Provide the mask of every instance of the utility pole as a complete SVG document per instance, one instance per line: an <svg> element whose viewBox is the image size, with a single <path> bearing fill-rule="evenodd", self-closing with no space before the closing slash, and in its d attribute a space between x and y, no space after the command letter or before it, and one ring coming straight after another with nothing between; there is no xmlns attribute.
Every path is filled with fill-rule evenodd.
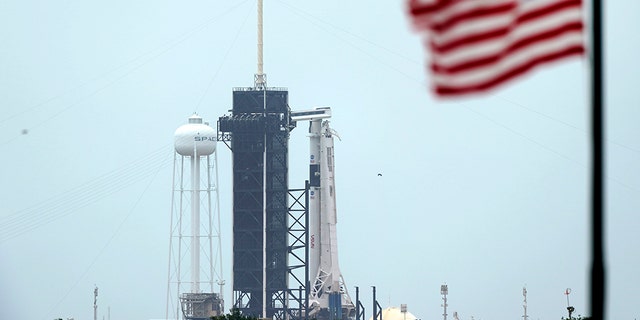
<svg viewBox="0 0 640 320"><path fill-rule="evenodd" d="M94 320L97 320L97 301L98 291L98 287L96 286L94 290Z"/></svg>

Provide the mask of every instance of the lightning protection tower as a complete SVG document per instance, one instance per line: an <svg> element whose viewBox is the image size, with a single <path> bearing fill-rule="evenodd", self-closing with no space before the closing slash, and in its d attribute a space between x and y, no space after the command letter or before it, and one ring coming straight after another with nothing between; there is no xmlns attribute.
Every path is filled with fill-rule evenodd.
<svg viewBox="0 0 640 320"><path fill-rule="evenodd" d="M170 232L166 319L204 320L223 313L223 289L221 253L219 197L218 191L216 146L217 140L217 131L206 124L200 116L195 114L188 119L188 123L175 130L175 148L171 221ZM219 286L219 291L214 293L214 283ZM184 261L188 255L190 261Z"/></svg>

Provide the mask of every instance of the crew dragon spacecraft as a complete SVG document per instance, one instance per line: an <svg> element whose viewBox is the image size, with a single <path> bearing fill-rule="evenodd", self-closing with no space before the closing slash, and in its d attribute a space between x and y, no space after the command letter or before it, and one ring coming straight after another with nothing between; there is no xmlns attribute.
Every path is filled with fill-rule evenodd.
<svg viewBox="0 0 640 320"><path fill-rule="evenodd" d="M336 225L337 221L335 179L334 146L334 136L337 136L335 131L331 129L330 123L327 119L331 117L331 109L327 107L318 107L312 110L304 111L292 111L291 116L292 120L297 121L309 120L310 153L309 202L308 210L309 220L308 230L309 234L309 253L308 266L310 283L309 294L309 316L321 319L341 319L352 318L355 314L355 307L349 295L338 264L337 235Z"/></svg>

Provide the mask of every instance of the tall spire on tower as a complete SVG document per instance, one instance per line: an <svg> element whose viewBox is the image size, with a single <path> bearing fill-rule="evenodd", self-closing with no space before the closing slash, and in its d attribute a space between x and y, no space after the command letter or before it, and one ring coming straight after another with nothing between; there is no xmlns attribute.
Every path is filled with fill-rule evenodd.
<svg viewBox="0 0 640 320"><path fill-rule="evenodd" d="M254 78L254 85L256 89L266 89L266 75L263 71L263 0L258 0L257 5L258 25L257 32L257 58L258 62L257 67L257 72Z"/></svg>

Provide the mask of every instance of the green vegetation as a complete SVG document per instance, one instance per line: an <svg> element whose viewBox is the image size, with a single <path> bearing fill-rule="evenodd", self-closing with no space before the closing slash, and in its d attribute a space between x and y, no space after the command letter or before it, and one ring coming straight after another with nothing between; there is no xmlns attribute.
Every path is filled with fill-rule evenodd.
<svg viewBox="0 0 640 320"><path fill-rule="evenodd" d="M210 318L213 320L257 320L257 318L243 315L240 313L239 309L235 308L233 308L232 310L231 308L231 313L223 315L212 317Z"/></svg>
<svg viewBox="0 0 640 320"><path fill-rule="evenodd" d="M580 315L576 316L572 316L571 318L568 318L562 317L561 320L590 320L593 318L590 316L585 316Z"/></svg>

